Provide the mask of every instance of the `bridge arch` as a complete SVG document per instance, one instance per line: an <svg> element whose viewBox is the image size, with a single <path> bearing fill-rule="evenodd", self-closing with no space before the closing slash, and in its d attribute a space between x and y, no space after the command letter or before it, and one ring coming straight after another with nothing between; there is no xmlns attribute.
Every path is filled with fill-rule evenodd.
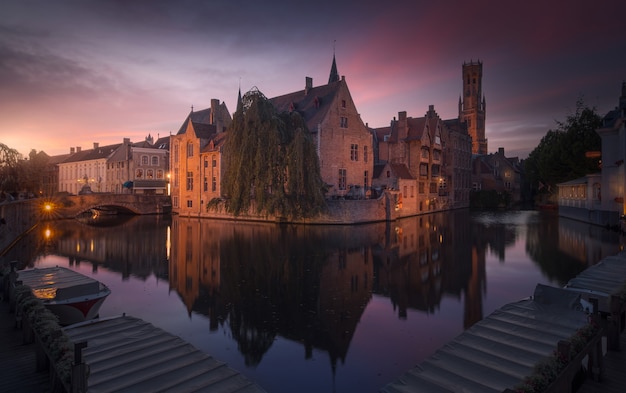
<svg viewBox="0 0 626 393"><path fill-rule="evenodd" d="M169 196L159 195L114 194L102 193L96 193L84 195L68 195L58 198L52 202L54 206L54 213L51 217L58 218L74 218L79 215L94 209L106 210L107 209L139 215L144 214L166 214L171 212L171 204Z"/></svg>

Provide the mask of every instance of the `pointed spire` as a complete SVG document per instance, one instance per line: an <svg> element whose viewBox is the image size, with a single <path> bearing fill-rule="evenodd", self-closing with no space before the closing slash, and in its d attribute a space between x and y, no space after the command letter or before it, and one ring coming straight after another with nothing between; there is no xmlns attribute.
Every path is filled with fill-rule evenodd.
<svg viewBox="0 0 626 393"><path fill-rule="evenodd" d="M335 48L333 48L333 59L328 82L330 85L330 83L339 81L339 75L337 69L336 61L335 56Z"/></svg>
<svg viewBox="0 0 626 393"><path fill-rule="evenodd" d="M241 92L241 76L239 79L239 84L238 95L237 99L236 112L240 112L239 113L243 111L243 102Z"/></svg>

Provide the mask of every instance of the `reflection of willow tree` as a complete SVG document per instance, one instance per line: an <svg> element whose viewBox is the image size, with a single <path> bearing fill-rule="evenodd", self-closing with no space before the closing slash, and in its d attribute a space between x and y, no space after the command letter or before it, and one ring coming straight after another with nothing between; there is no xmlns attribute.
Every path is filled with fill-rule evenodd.
<svg viewBox="0 0 626 393"><path fill-rule="evenodd" d="M222 262L221 274L222 280L220 297L228 303L226 311L233 337L238 343L240 352L244 355L246 365L257 365L272 344L277 334L288 336L298 335L304 326L313 327L316 319L317 301L319 297L319 276L325 257L313 246L318 243L297 236L288 241L272 232L257 234L253 243L250 238L235 231L232 237L222 244L220 258Z"/></svg>
<svg viewBox="0 0 626 393"><path fill-rule="evenodd" d="M555 215L551 217L545 217L541 220L536 219L529 222L527 232L526 251L528 255L541 269L544 274L552 281L557 281L561 286L566 284L573 277L585 269L585 264L580 261L561 251L555 245L559 244L559 217Z"/></svg>
<svg viewBox="0 0 626 393"><path fill-rule="evenodd" d="M222 191L226 198L226 210L237 216L255 205L257 213L264 213L296 218L314 216L324 208L323 183L321 179L318 158L315 146L302 116L296 111L289 113L277 113L270 101L259 91L254 89L244 95L242 104L235 113L224 148L224 163L225 173L222 179ZM217 201L211 201L206 208L215 207Z"/></svg>

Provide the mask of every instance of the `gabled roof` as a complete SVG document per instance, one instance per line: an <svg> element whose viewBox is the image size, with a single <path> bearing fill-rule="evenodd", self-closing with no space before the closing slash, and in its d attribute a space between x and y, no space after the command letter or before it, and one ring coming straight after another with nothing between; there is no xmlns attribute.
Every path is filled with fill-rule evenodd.
<svg viewBox="0 0 626 393"><path fill-rule="evenodd" d="M170 136L168 135L169 136L161 137L155 141L154 146L155 147L159 149L168 150L169 152L170 146Z"/></svg>
<svg viewBox="0 0 626 393"><path fill-rule="evenodd" d="M212 136L207 144L201 148L201 153L203 153L217 151L224 145L228 133L223 132L221 133L217 133Z"/></svg>
<svg viewBox="0 0 626 393"><path fill-rule="evenodd" d="M101 146L95 149L83 150L70 155L61 163L69 163L74 162L94 160L106 158L116 151L122 144L118 143L113 145Z"/></svg>
<svg viewBox="0 0 626 393"><path fill-rule="evenodd" d="M302 115L310 131L315 132L318 126L326 116L334 99L337 95L342 85L346 82L341 80L329 84L311 88L307 90L302 90L269 99L278 112L287 112L296 111Z"/></svg>
<svg viewBox="0 0 626 393"><path fill-rule="evenodd" d="M407 117L407 127L408 127L406 140L421 140L426 130L426 126L428 123L426 117L421 117L417 118Z"/></svg>
<svg viewBox="0 0 626 393"><path fill-rule="evenodd" d="M203 139L207 139L217 131L215 125L211 125L210 122L211 109L207 108L199 111L192 111L187 117L181 126L179 130L176 135L180 135L186 132L188 123L191 121L194 130L197 138Z"/></svg>
<svg viewBox="0 0 626 393"><path fill-rule="evenodd" d="M397 178L402 179L406 179L413 180L416 178L411 175L411 174L408 168L405 164L394 163L390 163L389 165L392 171Z"/></svg>

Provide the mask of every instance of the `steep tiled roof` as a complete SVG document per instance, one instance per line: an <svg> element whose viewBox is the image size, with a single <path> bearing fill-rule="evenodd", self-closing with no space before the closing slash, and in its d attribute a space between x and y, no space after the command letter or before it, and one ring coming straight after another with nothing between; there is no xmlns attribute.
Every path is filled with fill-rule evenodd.
<svg viewBox="0 0 626 393"><path fill-rule="evenodd" d="M325 117L330 108L331 103L338 92L341 85L345 81L341 80L329 84L311 88L307 90L302 90L292 93L272 98L270 100L278 112L290 112L294 110L300 113L304 118L308 128L312 132L316 131L317 127Z"/></svg>
<svg viewBox="0 0 626 393"><path fill-rule="evenodd" d="M106 158L117 150L122 144L114 144L112 145L102 146L95 149L83 150L70 155L62 162L65 163L94 160L104 158Z"/></svg>
<svg viewBox="0 0 626 393"><path fill-rule="evenodd" d="M408 117L407 120L407 128L408 126L407 135L407 140L421 140L425 131L427 118L423 117L416 118Z"/></svg>
<svg viewBox="0 0 626 393"><path fill-rule="evenodd" d="M169 134L168 136L162 137L161 137L155 141L154 146L155 147L159 149L169 150L170 138Z"/></svg>
<svg viewBox="0 0 626 393"><path fill-rule="evenodd" d="M393 172L397 178L402 179L416 179L411 174L408 168L405 164L393 163L394 164L389 164Z"/></svg>
<svg viewBox="0 0 626 393"><path fill-rule="evenodd" d="M185 120L176 135L184 134L186 131L188 122L191 121L197 138L208 139L216 130L215 126L210 124L210 119L211 109L207 108L199 111L191 112L190 113Z"/></svg>

